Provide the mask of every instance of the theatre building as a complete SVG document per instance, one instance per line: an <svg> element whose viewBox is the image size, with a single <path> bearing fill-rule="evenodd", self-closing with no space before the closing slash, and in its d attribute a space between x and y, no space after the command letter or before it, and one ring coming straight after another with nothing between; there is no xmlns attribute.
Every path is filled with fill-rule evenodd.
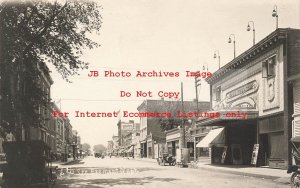
<svg viewBox="0 0 300 188"><path fill-rule="evenodd" d="M268 166L271 168L287 168L292 163L291 148L289 141L292 136L300 135L300 121L296 122L299 114L300 88L297 81L300 77L300 30L287 28L289 29L277 29L259 42L224 66L214 73L212 77L205 79L210 84L211 94L211 112L220 112L220 118L200 118L197 122L196 128L207 126L214 128L210 133L197 144L197 147L211 147L211 163L230 164L234 165L237 164L263 166Z"/></svg>

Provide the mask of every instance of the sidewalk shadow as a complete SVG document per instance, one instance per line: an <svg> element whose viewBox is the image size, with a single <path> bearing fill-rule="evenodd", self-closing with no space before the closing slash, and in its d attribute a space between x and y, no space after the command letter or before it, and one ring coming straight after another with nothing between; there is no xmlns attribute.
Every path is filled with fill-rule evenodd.
<svg viewBox="0 0 300 188"><path fill-rule="evenodd" d="M124 186L133 185L138 185L142 186L149 183L158 182L171 182L180 179L170 178L164 178L146 177L142 177L140 178L128 178L108 179L101 179L83 180L79 179L65 180L58 180L56 188L63 188L74 187L87 188L91 188L98 187L96 188L103 187L110 187L124 185Z"/></svg>
<svg viewBox="0 0 300 188"><path fill-rule="evenodd" d="M223 167L236 169L241 168L253 168L253 166L247 165L233 165L219 164L203 164L207 166L219 167Z"/></svg>
<svg viewBox="0 0 300 188"><path fill-rule="evenodd" d="M150 171L160 171L163 169L156 168L142 167L144 168L136 167L138 168L134 168L139 172Z"/></svg>

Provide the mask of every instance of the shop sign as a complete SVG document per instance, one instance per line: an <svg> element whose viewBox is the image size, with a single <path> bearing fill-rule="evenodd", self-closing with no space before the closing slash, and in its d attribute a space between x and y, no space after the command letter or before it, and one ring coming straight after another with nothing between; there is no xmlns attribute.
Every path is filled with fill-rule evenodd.
<svg viewBox="0 0 300 188"><path fill-rule="evenodd" d="M226 94L226 98L228 102L234 100L239 99L237 98L243 97L243 96L257 91L258 89L258 83L255 79L254 81L252 81L231 91Z"/></svg>
<svg viewBox="0 0 300 188"><path fill-rule="evenodd" d="M122 130L133 130L133 125L131 122L130 124L126 123L122 123Z"/></svg>
<svg viewBox="0 0 300 188"><path fill-rule="evenodd" d="M166 140L168 141L176 139L179 139L180 137L180 133L174 133L166 136Z"/></svg>

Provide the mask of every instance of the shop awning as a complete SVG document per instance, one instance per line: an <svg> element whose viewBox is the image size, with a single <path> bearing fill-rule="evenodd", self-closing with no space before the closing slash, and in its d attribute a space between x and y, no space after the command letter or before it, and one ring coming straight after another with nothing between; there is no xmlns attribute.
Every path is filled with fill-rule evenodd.
<svg viewBox="0 0 300 188"><path fill-rule="evenodd" d="M211 143L217 143L215 144L222 142L223 138L224 131L223 133L224 128L218 128L216 129L210 130L210 132L195 146L198 147L209 147Z"/></svg>
<svg viewBox="0 0 300 188"><path fill-rule="evenodd" d="M143 144L147 143L147 139L146 138L142 140L140 140L140 143Z"/></svg>

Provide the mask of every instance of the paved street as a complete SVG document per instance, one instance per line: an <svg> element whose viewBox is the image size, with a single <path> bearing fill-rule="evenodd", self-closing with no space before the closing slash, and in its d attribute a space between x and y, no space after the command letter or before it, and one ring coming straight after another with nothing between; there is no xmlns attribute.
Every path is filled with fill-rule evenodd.
<svg viewBox="0 0 300 188"><path fill-rule="evenodd" d="M76 187L82 187L86 188L97 187L170 187L174 188L179 187L209 187L248 188L263 187L261 188L290 187L288 185L281 183L276 180L250 177L230 174L222 172L204 170L189 168L182 168L171 166L159 166L158 164L148 161L137 160L122 158L106 158L104 159L89 157L82 160L79 164L67 165L61 165L60 168L59 178L56 185L57 188Z"/></svg>

